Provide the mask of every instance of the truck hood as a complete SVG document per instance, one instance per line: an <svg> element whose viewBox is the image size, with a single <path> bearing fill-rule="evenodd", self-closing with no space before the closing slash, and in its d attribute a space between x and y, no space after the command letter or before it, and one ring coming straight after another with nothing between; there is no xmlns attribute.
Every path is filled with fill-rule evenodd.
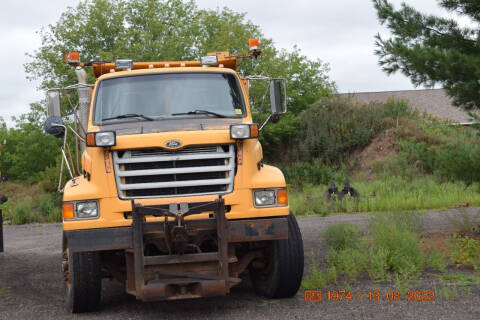
<svg viewBox="0 0 480 320"><path fill-rule="evenodd" d="M230 125L243 122L244 118L181 118L177 119L166 119L154 121L127 121L110 124L99 125L100 131L114 131L117 136L130 135L147 134L163 132L188 131L220 130L229 129Z"/></svg>

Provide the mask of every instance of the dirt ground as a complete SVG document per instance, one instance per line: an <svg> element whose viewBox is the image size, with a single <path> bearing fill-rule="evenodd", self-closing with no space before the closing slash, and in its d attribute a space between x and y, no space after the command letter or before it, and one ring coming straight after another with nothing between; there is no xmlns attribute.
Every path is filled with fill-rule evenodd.
<svg viewBox="0 0 480 320"><path fill-rule="evenodd" d="M414 302L405 300L388 302L384 297L389 290L395 290L394 284L379 284L362 279L356 287L345 288L340 285L323 289L323 302L305 302L302 290L294 298L278 300L266 300L256 296L248 286L234 289L229 296L197 300L143 303L124 293L123 285L107 280L103 281L102 308L101 312L71 316L65 310L61 266L61 225L57 224L40 225L5 226L5 253L0 254L0 319L151 319L155 318L162 319L204 318L213 319L366 319L480 319L480 288L472 287L449 299L437 299L433 302ZM322 240L322 233L328 225L341 222L353 223L365 228L371 216L358 214L325 217L303 218L299 219L306 252L313 251L321 255L325 253L325 246ZM462 211L456 209L440 212L428 212L423 215L425 227L432 230L442 230L455 228L450 217L459 217L464 211L476 219L480 219L480 208L470 208ZM345 290L350 290L355 298L360 292L364 292L362 298L358 300L335 302L327 300L327 290ZM417 290L437 290L427 273L423 279L415 284ZM368 291L378 290L381 295L381 300L377 302L368 300ZM310 261L306 257L306 269L310 268Z"/></svg>
<svg viewBox="0 0 480 320"><path fill-rule="evenodd" d="M354 175L362 172L366 174L367 178L371 178L373 175L374 168L376 164L386 160L391 157L397 155L397 141L395 135L395 128L391 128L375 137L367 147L353 156L354 161L351 168L354 174Z"/></svg>

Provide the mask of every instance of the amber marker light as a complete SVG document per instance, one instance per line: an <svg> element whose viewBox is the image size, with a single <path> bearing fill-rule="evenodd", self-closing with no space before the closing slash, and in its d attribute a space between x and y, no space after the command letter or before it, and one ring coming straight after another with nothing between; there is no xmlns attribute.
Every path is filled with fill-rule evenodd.
<svg viewBox="0 0 480 320"><path fill-rule="evenodd" d="M251 124L250 127L250 138L254 138L258 137L259 133L259 128L257 124Z"/></svg>
<svg viewBox="0 0 480 320"><path fill-rule="evenodd" d="M64 203L63 206L63 219L65 220L70 219L74 219L74 204L72 203Z"/></svg>
<svg viewBox="0 0 480 320"><path fill-rule="evenodd" d="M96 146L95 141L95 133L87 133L86 140L86 142L87 146L92 147Z"/></svg>
<svg viewBox="0 0 480 320"><path fill-rule="evenodd" d="M277 192L277 205L288 205L288 201L287 190L285 189L278 189Z"/></svg>

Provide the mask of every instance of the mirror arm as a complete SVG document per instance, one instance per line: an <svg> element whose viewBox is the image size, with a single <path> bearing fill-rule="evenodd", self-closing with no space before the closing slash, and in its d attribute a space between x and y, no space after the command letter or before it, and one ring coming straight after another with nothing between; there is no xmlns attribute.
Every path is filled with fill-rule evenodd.
<svg viewBox="0 0 480 320"><path fill-rule="evenodd" d="M266 125L270 120L272 118L273 114L271 113L264 122L263 122L259 128L259 131L261 131Z"/></svg>
<svg viewBox="0 0 480 320"><path fill-rule="evenodd" d="M75 136L83 142L86 142L86 140L79 135L71 126L67 125L67 126L59 124L54 123L53 125L52 123L52 126L57 127L63 127L67 132L67 128L71 130L75 135Z"/></svg>
<svg viewBox="0 0 480 320"><path fill-rule="evenodd" d="M61 149L63 159L62 160L62 164L60 176L60 182L62 178L63 164L64 161L66 165L68 170L71 177L72 178L73 178L73 174L68 161L68 158L66 157L65 150L67 143L67 135L68 131L65 125L55 124L55 126L60 126L64 128L65 130L63 145Z"/></svg>
<svg viewBox="0 0 480 320"><path fill-rule="evenodd" d="M67 158L65 152L63 148L61 150L63 158L63 160L65 163L67 167L71 178L73 179L73 174L71 169Z"/></svg>

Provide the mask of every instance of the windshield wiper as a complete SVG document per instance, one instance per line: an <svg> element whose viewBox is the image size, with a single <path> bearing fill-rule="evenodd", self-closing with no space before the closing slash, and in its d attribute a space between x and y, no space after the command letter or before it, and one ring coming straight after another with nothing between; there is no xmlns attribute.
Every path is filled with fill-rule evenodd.
<svg viewBox="0 0 480 320"><path fill-rule="evenodd" d="M172 113L171 116L184 115L203 114L212 115L221 118L226 118L229 116L221 114L206 110L194 110L192 111L180 113Z"/></svg>
<svg viewBox="0 0 480 320"><path fill-rule="evenodd" d="M150 117L140 114L122 114L124 115L120 115L112 117L102 119L102 121L112 120L117 119L134 118L136 118L135 117L144 119L150 121L154 121L154 119Z"/></svg>

